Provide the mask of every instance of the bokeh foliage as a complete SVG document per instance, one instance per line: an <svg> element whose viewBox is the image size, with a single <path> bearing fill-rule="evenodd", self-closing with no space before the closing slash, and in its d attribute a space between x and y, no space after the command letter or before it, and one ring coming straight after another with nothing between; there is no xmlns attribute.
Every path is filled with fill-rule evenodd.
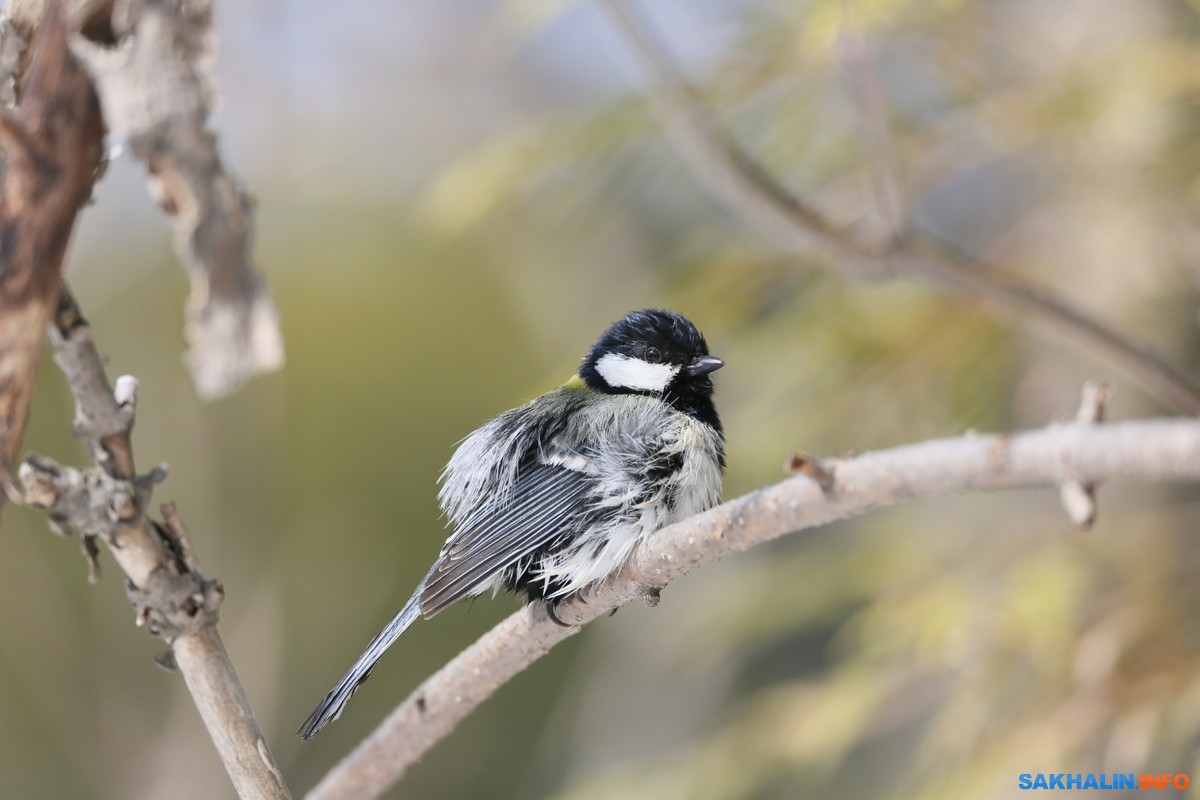
<svg viewBox="0 0 1200 800"><path fill-rule="evenodd" d="M159 497L178 500L204 568L227 585L222 632L293 789L306 788L421 680L515 606L506 600L465 604L405 635L337 724L305 746L289 734L421 576L442 540L433 484L455 441L485 418L558 383L604 324L637 306L670 305L696 319L728 366L716 380L729 438L728 497L777 479L792 449L828 455L977 430L1038 426L1072 412L1083 378L1113 382L1117 417L1165 411L1094 358L971 303L905 280L854 283L826 253L779 254L698 188L649 112L617 40L587 4L515 0L503 6L461 0L419 10L353 2L338 7L262 2L222 6L224 144L260 199L260 252L284 318L288 368L211 407L195 401L180 362L183 285L160 224L128 163L116 162L72 254L71 277L116 373L135 372L144 384L135 446L143 468L167 458L175 468ZM674 584L654 611L631 607L571 640L501 692L415 770L395 797L1008 798L1020 772L1200 772L1198 498L1193 488L1102 487L1096 529L1076 532L1047 492L930 499L768 545ZM844 45L854 36L869 46L909 207L919 222L959 246L1073 298L1197 373L1199 7L1169 0L692 2L656 0L642 4L726 130L786 183L848 226L875 213L862 121L845 78ZM6 508L0 540L0 797L221 797L228 789L179 680L150 668L156 642L134 630L113 569L93 588L71 546L48 536L38 514ZM65 430L71 403L51 364L45 365L27 445L68 461L83 458Z"/></svg>

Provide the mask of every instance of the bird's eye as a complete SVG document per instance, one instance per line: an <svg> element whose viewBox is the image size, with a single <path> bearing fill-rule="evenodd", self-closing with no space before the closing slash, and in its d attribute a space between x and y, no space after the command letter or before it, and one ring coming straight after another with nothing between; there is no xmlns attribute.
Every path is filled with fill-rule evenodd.
<svg viewBox="0 0 1200 800"><path fill-rule="evenodd" d="M653 363L657 363L661 361L662 355L658 348L652 346L646 348L644 352L644 360Z"/></svg>

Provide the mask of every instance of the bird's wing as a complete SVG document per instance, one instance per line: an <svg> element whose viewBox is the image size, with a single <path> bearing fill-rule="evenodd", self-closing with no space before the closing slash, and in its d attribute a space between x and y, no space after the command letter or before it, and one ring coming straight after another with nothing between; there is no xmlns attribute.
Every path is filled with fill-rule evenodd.
<svg viewBox="0 0 1200 800"><path fill-rule="evenodd" d="M579 513L588 509L587 495L594 491L594 478L585 471L561 465L534 462L521 470L511 492L504 502L485 506L467 517L454 534L426 580L419 599L422 616L430 617L494 578L497 574L519 562L576 524Z"/></svg>

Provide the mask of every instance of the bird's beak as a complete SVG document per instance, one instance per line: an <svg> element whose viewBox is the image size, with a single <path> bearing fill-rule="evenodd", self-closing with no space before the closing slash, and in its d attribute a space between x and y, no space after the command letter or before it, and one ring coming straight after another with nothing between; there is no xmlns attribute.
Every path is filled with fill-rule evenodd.
<svg viewBox="0 0 1200 800"><path fill-rule="evenodd" d="M684 373L691 377L705 375L713 372L724 366L725 362L720 358L706 355L697 357L684 368Z"/></svg>

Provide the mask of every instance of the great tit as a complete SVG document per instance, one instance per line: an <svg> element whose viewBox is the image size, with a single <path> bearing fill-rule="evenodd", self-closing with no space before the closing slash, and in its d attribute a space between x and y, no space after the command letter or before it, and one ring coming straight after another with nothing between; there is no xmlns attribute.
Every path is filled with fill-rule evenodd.
<svg viewBox="0 0 1200 800"><path fill-rule="evenodd" d="M420 616L429 619L459 599L502 588L527 595L530 601L552 604L608 577L623 565L638 544L663 527L717 504L725 461L723 430L713 402L712 373L725 363L710 354L704 338L687 318L669 310L651 309L634 312L612 325L589 350L576 374L561 387L489 421L461 442L442 473L438 500L452 530L438 558L403 608L375 638L299 729L306 741L337 716L389 646Z"/></svg>

